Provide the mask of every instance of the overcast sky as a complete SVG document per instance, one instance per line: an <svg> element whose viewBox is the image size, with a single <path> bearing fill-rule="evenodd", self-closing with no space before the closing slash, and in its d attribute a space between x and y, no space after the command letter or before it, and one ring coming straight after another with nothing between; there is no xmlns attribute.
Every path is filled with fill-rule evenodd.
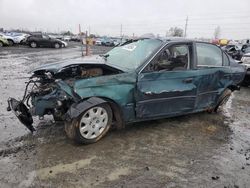
<svg viewBox="0 0 250 188"><path fill-rule="evenodd" d="M250 38L250 0L157 0L0 0L0 27L7 29L15 28L34 30L41 30L45 32L55 32L65 30L69 30L75 33L78 33L78 25L81 24L82 31L89 30L89 28L91 33L103 35L112 35L119 36L122 23L122 33L126 35L135 35L139 36L145 33L151 33L158 34L165 36L167 30L174 25L184 29L186 17L188 16L187 36L191 38L196 37L205 37L212 38L215 27L220 26L221 30L221 38L238 39Z"/></svg>

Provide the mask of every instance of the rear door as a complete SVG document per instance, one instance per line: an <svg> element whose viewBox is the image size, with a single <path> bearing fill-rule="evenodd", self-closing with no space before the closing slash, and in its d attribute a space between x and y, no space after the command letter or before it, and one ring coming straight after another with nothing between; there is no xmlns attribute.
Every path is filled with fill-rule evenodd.
<svg viewBox="0 0 250 188"><path fill-rule="evenodd" d="M42 35L41 41L41 45L45 47L51 47L52 45L51 44L50 37L47 35Z"/></svg>
<svg viewBox="0 0 250 188"><path fill-rule="evenodd" d="M200 43L196 43L197 63L197 79L196 83L197 87L197 98L195 106L196 110L208 109L215 106L217 104L217 100L220 95L229 84L230 86L231 78L231 70L229 65L229 61L227 56L220 48L215 45L207 43Z"/></svg>
<svg viewBox="0 0 250 188"><path fill-rule="evenodd" d="M196 75L196 70L193 70L190 68L193 60L193 47L192 43L178 43L169 45L162 50L142 71L138 76L137 88L136 93L136 110L137 118L151 118L163 116L170 116L187 113L193 111L195 105L197 88L194 82Z"/></svg>

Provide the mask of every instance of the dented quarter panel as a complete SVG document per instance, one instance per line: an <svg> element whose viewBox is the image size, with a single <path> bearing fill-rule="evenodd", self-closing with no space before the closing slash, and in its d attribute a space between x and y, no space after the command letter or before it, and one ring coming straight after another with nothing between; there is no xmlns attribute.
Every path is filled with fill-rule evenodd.
<svg viewBox="0 0 250 188"><path fill-rule="evenodd" d="M91 97L96 96L96 97L107 98L113 101L117 104L118 104L122 111L124 115L124 120L127 121L131 120L135 118L134 105L134 94L136 79L136 74L137 73L134 72L130 73L124 73L99 77L91 78L80 80L76 80L73 87L74 88L74 92L76 93L83 99Z"/></svg>
<svg viewBox="0 0 250 188"><path fill-rule="evenodd" d="M222 93L228 86L232 85L232 81L231 78L232 76L230 67L202 67L197 70L197 79L195 84L197 85L197 97L195 106L196 110L202 110L205 108L213 107L217 104L219 97Z"/></svg>

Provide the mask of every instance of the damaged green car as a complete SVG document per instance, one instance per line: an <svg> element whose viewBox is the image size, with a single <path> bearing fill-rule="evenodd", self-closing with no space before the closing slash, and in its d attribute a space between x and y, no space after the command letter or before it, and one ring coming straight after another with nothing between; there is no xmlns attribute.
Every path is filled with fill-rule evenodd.
<svg viewBox="0 0 250 188"><path fill-rule="evenodd" d="M32 116L42 117L47 114L51 114L56 121L64 121L66 134L78 143L94 143L103 137L112 127L121 128L128 123L176 116L204 111L214 111L229 98L232 91L237 90L246 73L245 67L238 64L217 46L207 43L185 40L139 39L114 48L104 55L87 57L81 59L43 65L35 70L26 86L24 98L20 101L10 97L8 101L8 110L12 110L23 124L31 131L35 131Z"/></svg>

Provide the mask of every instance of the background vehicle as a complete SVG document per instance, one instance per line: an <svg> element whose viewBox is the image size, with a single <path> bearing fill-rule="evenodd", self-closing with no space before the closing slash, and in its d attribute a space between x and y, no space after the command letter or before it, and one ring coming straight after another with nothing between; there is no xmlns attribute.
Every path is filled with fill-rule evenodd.
<svg viewBox="0 0 250 188"><path fill-rule="evenodd" d="M103 38L101 44L104 46L111 46L109 47L115 46L114 41L110 38Z"/></svg>
<svg viewBox="0 0 250 188"><path fill-rule="evenodd" d="M60 40L51 38L47 35L41 34L35 34L30 36L29 36L26 41L26 42L29 46L33 48L40 47L45 47L60 48L64 46L65 44Z"/></svg>
<svg viewBox="0 0 250 188"><path fill-rule="evenodd" d="M61 119L65 121L65 130L69 137L80 143L94 143L101 139L109 130L112 125L121 128L127 123L170 117L204 111L216 111L229 97L232 91L237 90L245 75L246 70L244 66L238 64L218 47L213 44L183 40L140 39L112 49L106 55L86 57L82 60L74 60L44 65L34 70L33 74L26 86L25 94L22 101L11 98L8 101L10 110L12 109L19 119L29 130L34 131L32 115L43 116L47 114L53 114L55 120ZM28 93L27 88L32 88Z"/></svg>
<svg viewBox="0 0 250 188"><path fill-rule="evenodd" d="M249 53L247 53L243 55L241 60L242 64L246 66L247 68L247 72L245 77L242 83L242 85L247 86L249 86L250 84L250 50Z"/></svg>
<svg viewBox="0 0 250 188"><path fill-rule="evenodd" d="M248 43L247 43L243 45L241 49L242 52L244 53L248 53L248 52L250 48L250 44Z"/></svg>
<svg viewBox="0 0 250 188"><path fill-rule="evenodd" d="M242 52L240 47L236 45L232 44L228 44L230 45L223 46L222 49L230 55L233 59L240 60L242 56L243 53Z"/></svg>
<svg viewBox="0 0 250 188"><path fill-rule="evenodd" d="M95 45L100 46L102 45L102 39L98 38L95 40Z"/></svg>
<svg viewBox="0 0 250 188"><path fill-rule="evenodd" d="M10 45L8 43L8 40L0 36L0 47L6 46Z"/></svg>
<svg viewBox="0 0 250 188"><path fill-rule="evenodd" d="M73 35L70 40L71 41L77 42L81 42L81 37L78 35Z"/></svg>
<svg viewBox="0 0 250 188"><path fill-rule="evenodd" d="M72 37L70 36L63 36L63 41L70 41Z"/></svg>
<svg viewBox="0 0 250 188"><path fill-rule="evenodd" d="M19 43L16 39L15 37L8 35L7 35L4 33L0 33L0 37L7 39L8 41L9 46L13 46L15 43Z"/></svg>

